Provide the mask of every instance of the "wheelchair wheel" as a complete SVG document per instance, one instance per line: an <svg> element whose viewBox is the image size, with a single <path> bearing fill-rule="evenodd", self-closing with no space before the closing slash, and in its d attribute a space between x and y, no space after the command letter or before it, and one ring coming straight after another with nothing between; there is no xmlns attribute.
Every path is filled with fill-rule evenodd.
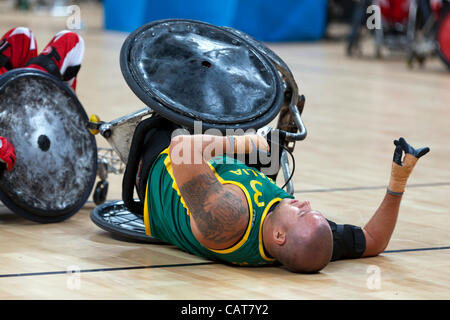
<svg viewBox="0 0 450 320"><path fill-rule="evenodd" d="M102 180L98 182L94 190L93 197L94 203L97 205L99 205L105 202L106 201L107 193L109 185L109 182L104 180Z"/></svg>
<svg viewBox="0 0 450 320"><path fill-rule="evenodd" d="M181 126L193 129L195 121L201 121L203 129L218 129L224 133L228 129L240 129L245 130L259 128L267 124L277 116L284 99L282 81L275 67L265 55L248 40L226 28L221 28L204 22L182 19L170 19L151 22L137 29L128 36L121 49L120 62L122 73L127 83L134 93L148 106L158 114Z"/></svg>
<svg viewBox="0 0 450 320"><path fill-rule="evenodd" d="M122 201L111 201L100 205L91 211L90 218L97 226L104 230L109 232L118 237L137 242L143 242L155 244L165 244L164 242L156 238L145 235L145 226L143 216L132 212L127 209Z"/></svg>
<svg viewBox="0 0 450 320"><path fill-rule="evenodd" d="M17 69L8 72L0 78L0 134L10 140L15 147L17 156L15 167L11 172L5 172L0 182L0 198L9 209L27 219L42 223L59 222L72 216L83 206L89 196L95 182L97 163L97 150L95 140L87 128L88 118L82 106L71 89L58 79L46 73L31 69Z"/></svg>
<svg viewBox="0 0 450 320"><path fill-rule="evenodd" d="M436 40L438 44L438 54L441 59L449 70L450 68L450 7L447 7L442 14L439 20L436 35Z"/></svg>

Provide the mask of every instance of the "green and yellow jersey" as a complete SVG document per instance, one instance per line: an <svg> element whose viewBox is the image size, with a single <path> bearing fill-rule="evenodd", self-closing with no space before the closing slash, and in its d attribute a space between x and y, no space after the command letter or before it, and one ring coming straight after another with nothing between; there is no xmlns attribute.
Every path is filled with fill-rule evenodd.
<svg viewBox="0 0 450 320"><path fill-rule="evenodd" d="M173 177L173 171L168 148L161 152L153 164L148 176L144 208L144 218L146 234L176 246L184 251L213 260L242 265L255 266L276 263L275 259L268 256L263 247L262 236L262 225L267 214L272 206L283 199L293 197L277 186L274 181L256 169L247 166L238 160L223 155L211 159L208 164L221 184L233 184L239 187L244 193L246 197L250 214L248 224L244 235L239 241L228 249L216 250L207 248L198 242L191 231L190 220L190 212Z"/></svg>

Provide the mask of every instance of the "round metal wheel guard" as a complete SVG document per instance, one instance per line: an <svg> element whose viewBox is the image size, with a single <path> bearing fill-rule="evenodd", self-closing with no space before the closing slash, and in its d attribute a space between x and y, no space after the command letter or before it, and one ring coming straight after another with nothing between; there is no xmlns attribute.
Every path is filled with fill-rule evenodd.
<svg viewBox="0 0 450 320"><path fill-rule="evenodd" d="M141 242L156 243L165 243L160 240L146 235L144 221L142 215L138 215L131 212L125 207L123 201L111 201L113 202L108 202L96 207L91 213L91 220L98 226L104 230L124 238Z"/></svg>
<svg viewBox="0 0 450 320"><path fill-rule="evenodd" d="M120 60L122 72L127 83L135 94L148 106L156 112L176 123L190 128L194 128L194 121L202 121L203 129L214 128L223 131L227 129L257 129L265 125L278 115L284 96L282 82L276 69L264 53L238 33L232 32L228 29L197 21L173 19L156 21L145 25L131 33L122 46Z"/></svg>
<svg viewBox="0 0 450 320"><path fill-rule="evenodd" d="M31 69L15 69L0 77L0 135L6 137L15 146L17 157L14 169L10 172L5 171L0 181L0 198L9 209L27 219L42 223L63 221L76 213L84 204L89 196L96 178L97 162L97 150L95 138L89 132L87 128L88 118L82 106L73 91L58 79L46 73Z"/></svg>

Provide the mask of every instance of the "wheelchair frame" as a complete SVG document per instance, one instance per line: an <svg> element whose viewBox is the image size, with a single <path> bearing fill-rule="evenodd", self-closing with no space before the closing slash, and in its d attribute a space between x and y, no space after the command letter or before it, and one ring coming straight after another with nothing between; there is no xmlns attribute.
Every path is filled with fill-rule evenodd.
<svg viewBox="0 0 450 320"><path fill-rule="evenodd" d="M153 114L153 110L147 107L108 122L89 122L88 128L92 130L97 130L105 138L112 148L117 154L121 162L125 164L127 163L132 137L135 129L142 119ZM272 60L283 77L286 81L289 94L285 95L288 99L282 107L280 113L285 109L288 113L289 118L286 122L291 124L291 129L287 131L280 127L280 120L276 128L265 126L258 129L256 133L266 137L270 131L277 130L279 134L284 135L286 143L294 143L305 139L307 135L307 130L301 118L301 112L304 106L305 100L304 96L298 96L298 89L293 77L289 69L284 68ZM106 181L109 172L116 173L123 173L123 167L117 167L118 160L110 156L106 157L99 154L98 165L98 175L102 181ZM290 179L290 168L286 150L283 148L280 161L284 179L286 183L286 191L290 194L294 194L294 187L292 179ZM288 150L293 151L294 146L291 144ZM299 130L292 130L292 124ZM97 205L102 201L95 201Z"/></svg>

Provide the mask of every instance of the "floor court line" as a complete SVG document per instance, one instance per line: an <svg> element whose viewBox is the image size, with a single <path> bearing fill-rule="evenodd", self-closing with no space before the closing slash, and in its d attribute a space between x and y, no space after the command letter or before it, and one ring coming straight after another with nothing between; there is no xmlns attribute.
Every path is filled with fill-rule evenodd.
<svg viewBox="0 0 450 320"><path fill-rule="evenodd" d="M302 190L294 191L294 194L301 193L320 193L344 191L350 191L371 190L375 190L388 188L386 184L385 186L368 186L350 187L334 188L312 189L306 189ZM450 182L437 182L439 183L434 183L412 184L408 185L408 188L428 187L445 186L450 186ZM95 205L93 200L88 200L85 204L91 205ZM121 199L108 199L107 202L121 201ZM0 204L0 208L3 207L7 208Z"/></svg>
<svg viewBox="0 0 450 320"><path fill-rule="evenodd" d="M350 187L334 188L312 189L307 189L294 191L294 194L303 193L322 193L344 191L353 191L368 190L372 190L387 189L387 184L382 186L368 186ZM410 184L406 187L409 188L432 187L443 186L450 186L450 182L439 182L435 183ZM88 200L85 204L94 204L93 200ZM107 201L121 201L117 199L113 200L111 199Z"/></svg>
<svg viewBox="0 0 450 320"><path fill-rule="evenodd" d="M450 248L450 246L444 246L442 247L438 247L422 248L404 249L391 250L387 250L382 253L394 253L407 252L424 251L443 250L449 250Z"/></svg>
<svg viewBox="0 0 450 320"><path fill-rule="evenodd" d="M0 278L23 277L30 276L55 275L68 274L78 273L76 272L85 273L105 272L110 271L123 271L130 270L149 269L164 268L181 267L194 266L205 265L216 264L216 262L210 262L189 263L179 264L153 265L147 266L120 267L114 268L104 268L92 269L76 270L60 271L42 272L26 273L10 274L6 274L0 275Z"/></svg>
<svg viewBox="0 0 450 320"><path fill-rule="evenodd" d="M183 267L194 266L209 265L218 264L217 262L211 261L209 262L190 263L180 264L152 265L148 266L121 267L113 268L108 268L88 269L73 271L64 271L42 272L29 273L7 274L0 275L0 278L8 278L19 277L34 276L57 275L68 274L72 274L77 272L84 273L106 272L115 271L137 270L144 269L155 269L162 268ZM449 250L450 246L444 246L440 247L418 248L407 249L387 250L382 253L396 253L411 252L424 251L445 250Z"/></svg>
<svg viewBox="0 0 450 320"><path fill-rule="evenodd" d="M353 187L333 188L313 189L307 190L309 189L294 191L295 194L302 193L321 193L344 191L352 191L369 190L373 190L386 189L388 185L385 185L381 186L365 186ZM436 183L431 183L415 184L411 184L406 187L408 188L431 187L442 186L450 186L450 182L440 182Z"/></svg>

